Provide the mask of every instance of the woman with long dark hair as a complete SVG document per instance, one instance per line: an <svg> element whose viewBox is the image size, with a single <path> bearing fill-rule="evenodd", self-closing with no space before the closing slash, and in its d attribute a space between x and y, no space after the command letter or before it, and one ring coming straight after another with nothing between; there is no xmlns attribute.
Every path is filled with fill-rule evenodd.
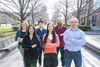
<svg viewBox="0 0 100 67"><path fill-rule="evenodd" d="M47 26L47 32L44 36L43 38L43 42L44 56L44 66L42 67L56 67L57 65L57 50L56 50L58 46L59 48L59 38L57 34L55 33L53 24L50 24L50 22Z"/></svg>
<svg viewBox="0 0 100 67"><path fill-rule="evenodd" d="M36 67L36 63L38 58L38 54L40 42L38 36L36 34L35 29L33 25L30 25L28 28L28 32L26 36L25 38L24 36L23 43L24 43L23 47L25 51L24 52L24 56L25 66L28 67L32 67L30 66Z"/></svg>

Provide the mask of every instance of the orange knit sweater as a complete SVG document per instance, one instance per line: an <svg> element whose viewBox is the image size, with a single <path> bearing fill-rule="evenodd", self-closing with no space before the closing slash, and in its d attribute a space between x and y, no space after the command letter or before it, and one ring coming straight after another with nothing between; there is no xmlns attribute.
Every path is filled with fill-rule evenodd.
<svg viewBox="0 0 100 67"><path fill-rule="evenodd" d="M47 42L44 47L44 53L57 53L57 47L59 47L60 43L59 42L59 38L57 34L56 35L56 43L52 43L52 40L48 38L47 41ZM45 36L44 34L43 39Z"/></svg>

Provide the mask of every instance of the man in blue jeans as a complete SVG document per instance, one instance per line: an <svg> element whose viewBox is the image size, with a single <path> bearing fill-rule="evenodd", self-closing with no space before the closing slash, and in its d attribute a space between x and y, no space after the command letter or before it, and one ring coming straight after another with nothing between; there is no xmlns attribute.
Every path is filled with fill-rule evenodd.
<svg viewBox="0 0 100 67"><path fill-rule="evenodd" d="M75 66L76 67L81 67L82 65L82 61L81 48L84 44L85 46L86 41L84 32L82 31L78 28L79 22L77 18L73 17L70 21L71 27L72 28L70 28L66 31L64 32L63 37L65 45L64 46L64 51L65 49L64 53L65 63L65 67L70 67L71 65L72 60L74 60Z"/></svg>

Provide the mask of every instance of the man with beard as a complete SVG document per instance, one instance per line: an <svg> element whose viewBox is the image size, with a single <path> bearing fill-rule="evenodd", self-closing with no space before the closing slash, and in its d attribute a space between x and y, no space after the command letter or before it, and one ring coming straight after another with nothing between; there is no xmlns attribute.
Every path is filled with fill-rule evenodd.
<svg viewBox="0 0 100 67"><path fill-rule="evenodd" d="M63 19L59 18L56 20L57 26L56 25L55 30L59 37L60 41L60 45L57 49L57 52L58 54L60 50L61 56L62 67L64 67L65 63L64 60L64 47L63 34L67 29L66 26L63 25ZM57 63L57 65L58 65L58 64Z"/></svg>

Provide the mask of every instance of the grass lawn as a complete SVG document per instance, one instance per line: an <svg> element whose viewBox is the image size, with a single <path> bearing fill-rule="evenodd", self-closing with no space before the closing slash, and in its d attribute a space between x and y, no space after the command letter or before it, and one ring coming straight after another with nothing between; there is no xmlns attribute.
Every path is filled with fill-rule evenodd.
<svg viewBox="0 0 100 67"><path fill-rule="evenodd" d="M0 27L0 32L5 31L12 31L13 30L12 27Z"/></svg>
<svg viewBox="0 0 100 67"><path fill-rule="evenodd" d="M13 35L17 32L8 32L6 33L0 33L0 39L5 38L9 36Z"/></svg>

